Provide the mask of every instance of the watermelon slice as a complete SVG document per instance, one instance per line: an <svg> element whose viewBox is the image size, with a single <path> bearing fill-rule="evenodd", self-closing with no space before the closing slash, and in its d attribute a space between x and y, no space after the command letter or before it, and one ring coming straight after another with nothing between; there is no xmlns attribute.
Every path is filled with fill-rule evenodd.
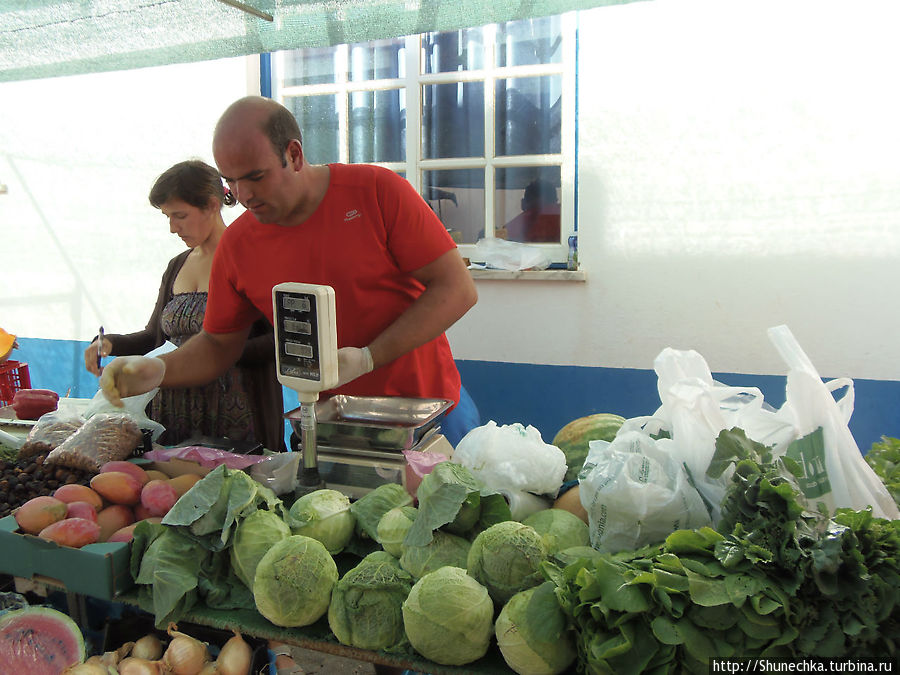
<svg viewBox="0 0 900 675"><path fill-rule="evenodd" d="M0 662L3 666L3 672L33 675L60 675L66 668L82 662L85 657L85 647L82 633L75 622L67 615L54 609L45 607L28 607L0 615Z"/></svg>

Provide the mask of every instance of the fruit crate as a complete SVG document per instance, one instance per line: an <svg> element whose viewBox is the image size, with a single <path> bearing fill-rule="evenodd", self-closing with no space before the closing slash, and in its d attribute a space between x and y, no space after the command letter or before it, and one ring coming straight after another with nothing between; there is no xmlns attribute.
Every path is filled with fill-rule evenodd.
<svg viewBox="0 0 900 675"><path fill-rule="evenodd" d="M21 389L30 389L31 385L28 364L13 360L8 360L0 364L0 407L10 405L16 392Z"/></svg>

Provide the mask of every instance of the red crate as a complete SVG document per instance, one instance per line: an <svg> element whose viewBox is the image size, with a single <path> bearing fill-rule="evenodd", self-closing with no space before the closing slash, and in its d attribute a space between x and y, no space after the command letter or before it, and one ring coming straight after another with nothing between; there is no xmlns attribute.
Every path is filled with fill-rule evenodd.
<svg viewBox="0 0 900 675"><path fill-rule="evenodd" d="M28 364L13 360L8 360L0 364L0 406L10 405L16 392L21 389L30 389L31 385Z"/></svg>

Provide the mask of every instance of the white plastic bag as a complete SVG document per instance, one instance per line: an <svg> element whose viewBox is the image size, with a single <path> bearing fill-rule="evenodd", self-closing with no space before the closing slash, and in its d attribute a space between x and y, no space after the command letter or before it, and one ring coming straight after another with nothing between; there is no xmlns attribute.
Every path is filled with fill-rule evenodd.
<svg viewBox="0 0 900 675"><path fill-rule="evenodd" d="M711 506L714 523L718 521L721 502L734 470L729 470L718 479L707 478L706 472L715 450L715 441L720 431L737 427L743 429L754 440L771 446L772 437L785 438L790 436L791 430L775 417L775 411L765 404L762 392L756 387L728 386L715 381L704 358L694 350L682 351L666 347L655 359L654 368L658 376L658 391L662 405L653 415L663 428L670 432L674 457L686 466L696 487Z"/></svg>
<svg viewBox="0 0 900 675"><path fill-rule="evenodd" d="M160 389L155 388L150 391L139 395L128 397L122 399L123 408L113 405L103 394L102 390L98 390L83 413L84 418L87 419L99 413L127 413L135 422L139 428L150 430L152 440L156 441L165 429L163 425L151 419L146 415L145 408Z"/></svg>
<svg viewBox="0 0 900 675"><path fill-rule="evenodd" d="M552 259L539 247L492 237L479 239L476 243L473 260L483 261L488 268L492 268L512 271L527 270L542 270L548 268Z"/></svg>
<svg viewBox="0 0 900 675"><path fill-rule="evenodd" d="M581 502L588 515L591 544L597 550L612 553L634 549L662 541L675 530L697 528L711 524L709 514L698 491L691 485L684 469L671 453L671 441L667 439L655 440L641 430L620 430L613 442L591 440L589 453L579 477Z"/></svg>
<svg viewBox="0 0 900 675"><path fill-rule="evenodd" d="M564 453L558 448L543 441L539 431L533 426L524 427L518 423L498 426L492 419L486 424L471 430L459 442L453 454L453 461L469 469L485 488L484 494L501 493L508 499L513 519L520 520L549 505L549 501L539 496L546 495L552 498L556 496L562 484L567 467Z"/></svg>
<svg viewBox="0 0 900 675"><path fill-rule="evenodd" d="M808 444L794 457L804 467L808 498L812 504L821 504L832 514L836 508L844 507L861 510L871 506L874 516L890 519L900 519L900 511L884 484L864 459L848 426L854 406L855 397L852 379L840 378L825 383L786 325L769 328L768 336L788 366L785 403L778 411L778 418L792 429L793 435L773 445L774 453L793 455L787 448L793 440L804 437L822 427L824 443L817 450L815 445ZM833 392L846 388L844 395L836 401Z"/></svg>

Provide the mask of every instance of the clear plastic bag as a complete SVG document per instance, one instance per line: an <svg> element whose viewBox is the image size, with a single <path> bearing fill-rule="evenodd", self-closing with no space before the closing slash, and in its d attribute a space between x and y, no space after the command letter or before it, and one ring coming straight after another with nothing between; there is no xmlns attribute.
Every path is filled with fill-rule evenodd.
<svg viewBox="0 0 900 675"><path fill-rule="evenodd" d="M589 452L579 478L580 483L579 498L588 515L592 548L611 553L635 549L662 541L675 530L697 528L711 524L709 513L698 491L692 486L684 469L671 451L672 441L668 439L655 440L642 430L630 429L618 433L614 441L591 441Z"/></svg>
<svg viewBox="0 0 900 675"><path fill-rule="evenodd" d="M125 459L129 457L142 439L142 433L137 423L129 414L121 413L99 413L94 415L47 456L46 463L93 471L98 471L106 462Z"/></svg>
<svg viewBox="0 0 900 675"><path fill-rule="evenodd" d="M155 442L166 429L163 425L149 418L144 410L160 389L157 387L146 393L122 399L122 407L115 406L103 395L102 390L98 390L87 407L83 415L86 420L99 413L127 414L132 417L140 429L145 429L151 431L151 439Z"/></svg>

